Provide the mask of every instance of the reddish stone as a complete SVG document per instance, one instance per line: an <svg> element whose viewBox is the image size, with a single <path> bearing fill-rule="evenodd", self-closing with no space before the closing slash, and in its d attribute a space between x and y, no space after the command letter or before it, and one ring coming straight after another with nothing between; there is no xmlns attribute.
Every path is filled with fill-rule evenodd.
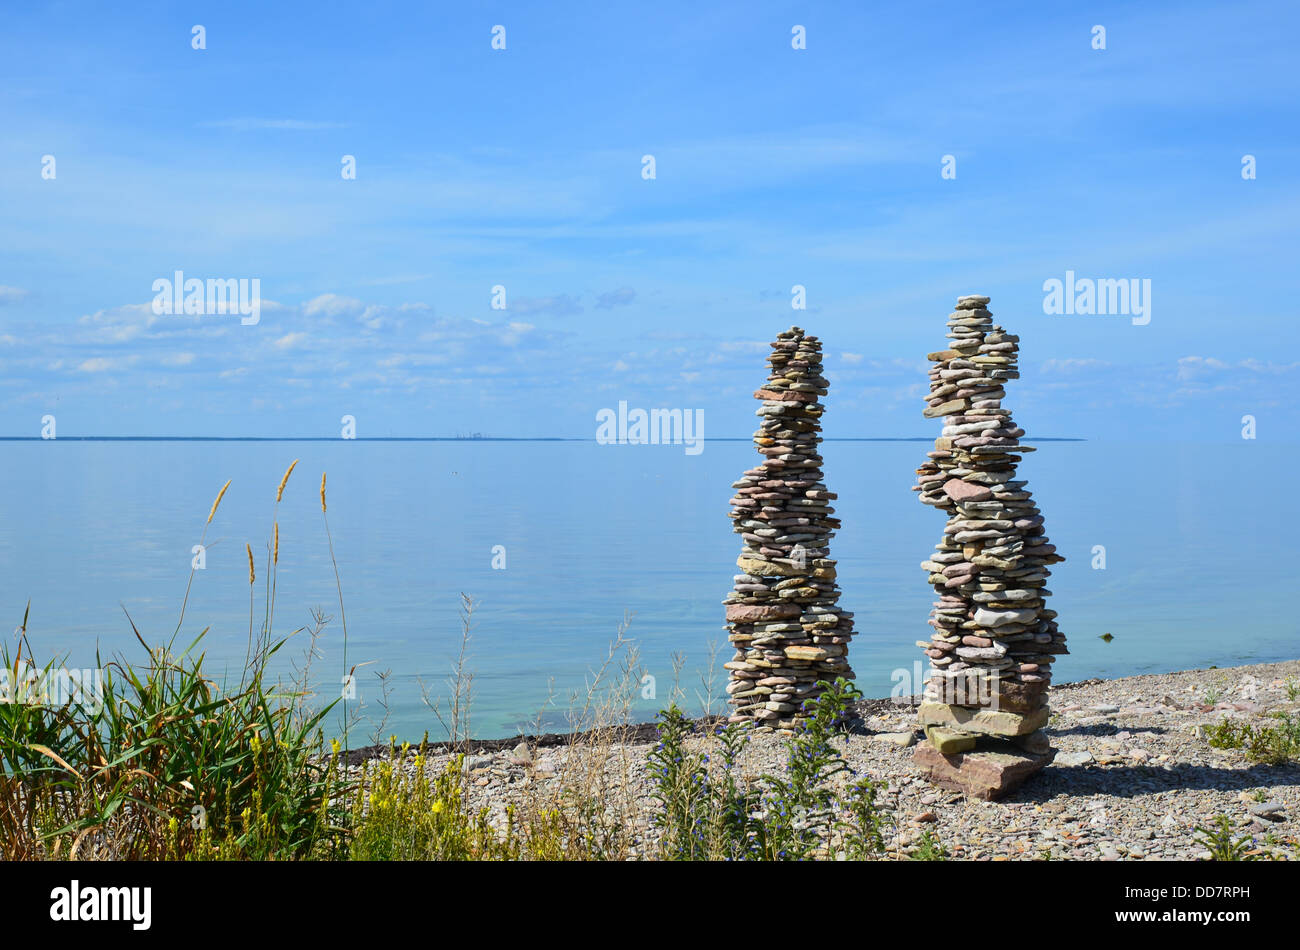
<svg viewBox="0 0 1300 950"><path fill-rule="evenodd" d="M1000 743L997 750L978 748L970 752L944 755L927 742L918 744L912 759L921 770L927 780L942 787L961 792L970 797L988 801L1000 799L1012 791L1051 762L1054 756L1054 751L1039 755L1028 753Z"/></svg>
<svg viewBox="0 0 1300 950"><path fill-rule="evenodd" d="M807 403L815 402L818 398L816 394L799 391L775 391L760 389L753 393L755 398L766 401L777 401Z"/></svg>
<svg viewBox="0 0 1300 950"><path fill-rule="evenodd" d="M987 500L992 497L992 491L987 487L967 482L959 478L952 478L945 482L943 486L944 493L957 502L971 502Z"/></svg>
<svg viewBox="0 0 1300 950"><path fill-rule="evenodd" d="M756 605L732 604L726 606L726 620L730 622L743 623L751 623L794 618L801 614L800 606L794 604Z"/></svg>

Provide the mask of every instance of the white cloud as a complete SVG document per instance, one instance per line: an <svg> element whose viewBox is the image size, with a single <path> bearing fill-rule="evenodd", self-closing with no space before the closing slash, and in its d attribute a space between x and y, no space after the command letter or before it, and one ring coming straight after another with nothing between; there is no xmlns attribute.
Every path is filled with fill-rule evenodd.
<svg viewBox="0 0 1300 950"><path fill-rule="evenodd" d="M616 290L599 294L594 305L596 309L612 309L619 306L624 306L633 302L636 297L636 291L631 288L621 288Z"/></svg>
<svg viewBox="0 0 1300 950"><path fill-rule="evenodd" d="M3 334L0 344L7 379L16 366L77 380L82 394L103 393L110 388L146 391L183 385L188 389L206 385L218 392L246 389L249 406L262 399L276 400L262 391L273 387L341 391L360 388L371 394L436 392L490 377L549 388L607 371L612 356L584 355L577 359L568 344L573 332L542 328L513 314L497 314L497 321L436 317L428 303L376 304L337 294L324 294L290 306L280 305L273 323L243 327L236 318L199 315L154 316L149 302L106 308L61 325L35 324Z"/></svg>
<svg viewBox="0 0 1300 950"><path fill-rule="evenodd" d="M1243 369L1257 373L1270 374L1284 374L1300 370L1300 362L1285 364L1266 363L1252 358L1240 361L1237 365Z"/></svg>
<svg viewBox="0 0 1300 950"><path fill-rule="evenodd" d="M1177 362L1177 378L1184 381L1202 378L1209 375L1235 372L1241 375L1282 375L1300 370L1300 362L1285 364L1265 362L1252 358L1244 359L1233 363L1210 357L1193 356L1179 358Z"/></svg>
<svg viewBox="0 0 1300 950"><path fill-rule="evenodd" d="M316 316L333 317L364 312L366 308L363 302L354 298L327 293L318 296L304 303L301 308L304 315L311 317Z"/></svg>
<svg viewBox="0 0 1300 950"><path fill-rule="evenodd" d="M114 358L94 357L82 361L76 367L78 371L86 373L100 373L114 370L125 369L137 361L135 357Z"/></svg>

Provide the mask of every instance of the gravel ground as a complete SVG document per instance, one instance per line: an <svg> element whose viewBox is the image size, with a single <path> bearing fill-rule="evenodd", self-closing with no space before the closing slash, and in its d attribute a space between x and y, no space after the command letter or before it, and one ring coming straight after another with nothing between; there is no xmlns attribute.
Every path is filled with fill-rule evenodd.
<svg viewBox="0 0 1300 950"><path fill-rule="evenodd" d="M1287 694L1300 684L1300 660L1279 663L1090 681L1053 687L1048 733L1058 751L1055 762L1001 802L972 801L924 782L911 763L911 746L918 738L914 706L878 700L862 703L863 729L843 739L844 757L854 769L888 785L880 800L890 818L886 844L891 857L906 856L926 830L932 831L953 858L975 860L1040 859L1110 860L1129 859L1188 860L1209 858L1194 830L1226 814L1238 835L1251 838L1259 855L1300 859L1300 763L1272 766L1251 763L1241 751L1211 748L1200 732L1226 716L1262 721L1275 711L1300 715L1300 702ZM611 749L597 768L563 745L471 752L467 759L470 808L487 807L495 822L503 822L506 802L521 803L529 796L549 796L579 773L606 801L635 800L630 825L639 834L650 836L651 784L644 761L653 743L639 738ZM753 736L741 762L742 776L782 771L785 741L770 733ZM450 756L444 752L429 756L429 770L442 769ZM706 749L716 741L706 734L692 741Z"/></svg>

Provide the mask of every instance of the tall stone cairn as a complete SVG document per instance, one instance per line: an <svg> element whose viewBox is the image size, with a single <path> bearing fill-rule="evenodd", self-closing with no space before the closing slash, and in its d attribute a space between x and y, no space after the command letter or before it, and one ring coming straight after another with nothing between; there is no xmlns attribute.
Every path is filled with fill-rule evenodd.
<svg viewBox="0 0 1300 950"><path fill-rule="evenodd" d="M821 343L796 326L778 335L768 359L771 369L766 386L753 394L762 402L756 413L762 420L753 440L764 461L735 481L730 515L744 542L733 591L724 601L729 638L737 650L730 663L729 702L734 708L732 721L755 721L761 729L792 731L803 714L802 705L822 692L822 683L853 676L847 657L853 615L837 607L836 561L829 559L829 540L840 525L829 502L837 497L824 486L819 450L822 406L817 399L827 393L828 382L822 375Z"/></svg>
<svg viewBox="0 0 1300 950"><path fill-rule="evenodd" d="M993 323L986 296L963 296L948 320L949 349L929 354L931 387L924 416L944 419L944 427L927 462L917 469L920 500L949 513L943 539L923 565L938 595L929 623L934 629L929 641L917 641L930 659L931 670L918 716L929 740L918 745L914 760L933 782L984 799L998 798L1051 761L1054 753L1043 730L1049 718L1048 693L1053 659L1068 652L1053 610L1046 607L1048 566L1064 560L1044 534L1043 519L1024 482L1015 478L1021 455L1034 449L1018 444L1024 433L1002 405L1004 380L1017 378L1017 338Z"/></svg>

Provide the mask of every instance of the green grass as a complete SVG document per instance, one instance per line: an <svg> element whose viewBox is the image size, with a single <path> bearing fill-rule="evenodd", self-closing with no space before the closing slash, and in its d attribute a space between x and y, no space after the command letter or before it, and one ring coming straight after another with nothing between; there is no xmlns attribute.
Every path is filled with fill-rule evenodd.
<svg viewBox="0 0 1300 950"><path fill-rule="evenodd" d="M388 760L366 764L364 778L354 791L350 825L353 830L346 855L353 860L437 860L442 861L516 859L531 851L533 856L560 857L560 850L552 840L533 850L533 841L522 841L516 833L513 809L505 835L499 835L490 824L485 810L471 815L465 804L464 757L458 756L431 779L426 777L427 755L422 747L412 760L401 750L394 748Z"/></svg>
<svg viewBox="0 0 1300 950"><path fill-rule="evenodd" d="M1219 815L1211 828L1196 827L1197 839L1209 852L1212 860L1219 861L1245 861L1254 860L1251 851L1253 844L1248 836L1238 837L1233 834L1230 819L1225 815Z"/></svg>
<svg viewBox="0 0 1300 950"><path fill-rule="evenodd" d="M168 647L150 648L135 630L145 653L137 664L115 659L104 664L103 702L46 705L24 702L0 703L0 833L5 858L76 857L87 847L101 848L104 857L157 859L218 847L229 857L302 857L329 850L333 838L326 806L339 781L327 757L322 755L319 722L330 707L304 720L294 717L294 708L267 685L264 662L248 672L243 688L224 694L202 671L201 637L177 655ZM24 634L16 652L0 648L0 662L17 678L28 644ZM268 660L284 643L278 640L264 655Z"/></svg>
<svg viewBox="0 0 1300 950"><path fill-rule="evenodd" d="M753 860L864 859L884 853L883 818L876 804L880 786L868 778L856 776L833 743L845 722L849 703L861 695L846 679L838 679L804 707L808 715L786 746L785 772L763 775L750 782L738 778L738 764L752 734L747 727L732 722L717 731L717 759L688 747L689 723L675 705L659 714L659 741L648 758L655 785L656 825L661 833L660 857L676 860Z"/></svg>
<svg viewBox="0 0 1300 950"><path fill-rule="evenodd" d="M1276 725L1256 724L1243 720L1226 718L1206 730L1207 740L1212 747L1242 750L1251 761L1274 765L1300 760L1300 722L1288 713L1275 713L1272 718Z"/></svg>
<svg viewBox="0 0 1300 950"><path fill-rule="evenodd" d="M923 833L910 854L910 859L918 861L944 861L950 859L950 854L932 829L926 829ZM1050 858L1050 850L1046 853Z"/></svg>

